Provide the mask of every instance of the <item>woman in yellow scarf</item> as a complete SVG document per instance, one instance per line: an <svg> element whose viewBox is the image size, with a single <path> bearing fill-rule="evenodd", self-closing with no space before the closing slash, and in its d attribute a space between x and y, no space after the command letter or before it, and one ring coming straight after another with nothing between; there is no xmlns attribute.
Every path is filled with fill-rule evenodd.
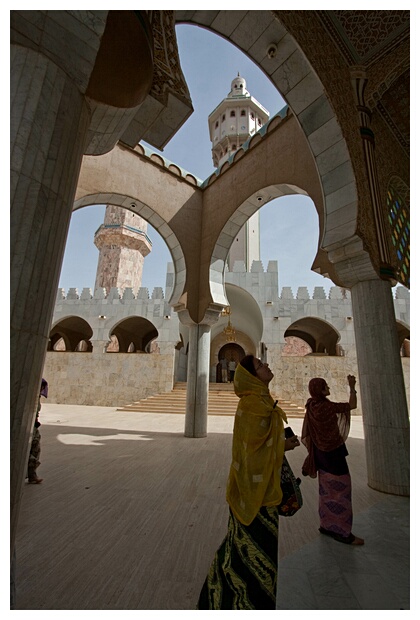
<svg viewBox="0 0 420 620"><path fill-rule="evenodd" d="M278 507L282 499L281 478L280 474L285 451L293 449L300 444L296 436L285 439L284 424L287 420L285 413L277 406L270 394L268 386L273 376L268 364L249 354L240 363L235 371L234 382L235 393L240 398L236 413L233 433L232 458L226 496L230 509L227 535L217 552L201 592L197 609L275 609L277 577Z"/></svg>

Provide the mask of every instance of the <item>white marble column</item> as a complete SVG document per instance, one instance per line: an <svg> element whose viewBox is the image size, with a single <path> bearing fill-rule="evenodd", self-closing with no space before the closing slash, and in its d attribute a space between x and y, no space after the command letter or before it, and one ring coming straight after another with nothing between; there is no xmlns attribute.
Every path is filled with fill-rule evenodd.
<svg viewBox="0 0 420 620"><path fill-rule="evenodd" d="M211 325L195 324L189 325L189 343L187 377L187 395L185 425L184 436L197 438L207 436L207 430L208 397L209 379L210 342L211 330Z"/></svg>
<svg viewBox="0 0 420 620"><path fill-rule="evenodd" d="M392 290L389 282L381 280L370 280L356 284L351 290L359 375L359 395L362 404L368 479L369 486L383 492L399 495L409 495L409 418L392 295Z"/></svg>
<svg viewBox="0 0 420 620"><path fill-rule="evenodd" d="M71 213L89 120L88 110L78 89L65 73L46 57L28 48L12 45L11 50L11 289L11 338L10 361L11 369L11 542L13 546L17 523L22 486L25 478L28 454L52 316Z"/></svg>

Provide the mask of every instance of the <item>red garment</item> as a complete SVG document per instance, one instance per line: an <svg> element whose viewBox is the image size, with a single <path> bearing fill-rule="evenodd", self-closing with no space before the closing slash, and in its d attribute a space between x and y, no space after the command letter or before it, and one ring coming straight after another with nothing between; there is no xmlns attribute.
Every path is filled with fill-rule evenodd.
<svg viewBox="0 0 420 620"><path fill-rule="evenodd" d="M319 509L320 525L322 529L331 532L347 539L351 534L353 520L351 479L349 474L345 475L335 476L320 469L318 473L319 485Z"/></svg>
<svg viewBox="0 0 420 620"><path fill-rule="evenodd" d="M348 436L350 427L350 403L333 403L321 393L327 385L323 378L314 378L309 383L309 391L311 395L306 404L306 411L302 429L301 441L308 450L308 455L304 462L302 469L302 474L315 478L317 474L317 469L314 446L320 450L329 452L344 444Z"/></svg>

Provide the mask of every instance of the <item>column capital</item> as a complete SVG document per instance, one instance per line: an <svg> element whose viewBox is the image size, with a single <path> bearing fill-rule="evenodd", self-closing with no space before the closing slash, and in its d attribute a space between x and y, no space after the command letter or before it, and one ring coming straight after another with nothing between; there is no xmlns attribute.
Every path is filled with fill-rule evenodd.
<svg viewBox="0 0 420 620"><path fill-rule="evenodd" d="M216 323L219 319L221 313L225 306L215 303L211 303L207 308L204 313L203 317L199 324L200 325L207 325L210 327ZM183 325L190 326L197 325L197 323L192 319L189 311L184 304L177 304L173 306L174 310L178 313L178 317L180 321Z"/></svg>

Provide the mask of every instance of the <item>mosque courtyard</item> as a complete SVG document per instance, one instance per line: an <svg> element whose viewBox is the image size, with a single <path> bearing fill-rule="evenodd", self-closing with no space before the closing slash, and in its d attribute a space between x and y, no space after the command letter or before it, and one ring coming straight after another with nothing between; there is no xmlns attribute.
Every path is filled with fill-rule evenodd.
<svg viewBox="0 0 420 620"><path fill-rule="evenodd" d="M25 484L16 545L16 610L193 610L213 556L226 533L228 510L225 498L225 485L229 468L233 416L208 416L208 437L201 439L184 438L184 415L118 412L115 408L49 404L42 404L41 418L42 452L38 475L44 479L41 485ZM303 478L302 483L304 506L293 518L279 520L279 566L277 608L299 610L406 610L410 608L409 498L383 494L367 487L362 418L354 416L347 445L353 485L354 532L365 539L365 547L349 547L318 535L317 481ZM307 450L302 446L287 455L297 476ZM290 424L299 436L303 419L289 419Z"/></svg>

